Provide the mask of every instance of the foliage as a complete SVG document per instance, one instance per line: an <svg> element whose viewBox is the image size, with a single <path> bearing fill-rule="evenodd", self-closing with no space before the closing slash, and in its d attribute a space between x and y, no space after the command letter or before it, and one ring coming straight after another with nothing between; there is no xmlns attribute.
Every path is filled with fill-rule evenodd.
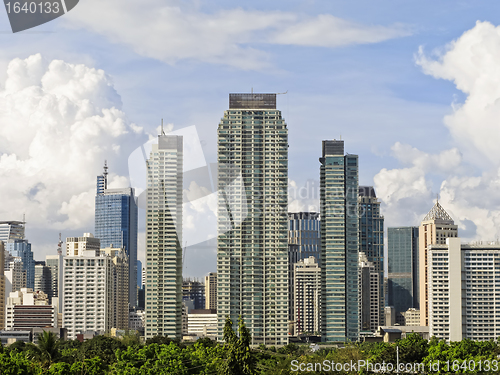
<svg viewBox="0 0 500 375"><path fill-rule="evenodd" d="M86 359L92 359L96 357L99 357L104 365L109 365L116 362L116 357L115 352L119 349L125 349L125 345L119 340L111 337L105 336L97 336L89 340L85 341L79 349L78 352L77 357L79 361L83 361Z"/></svg>
<svg viewBox="0 0 500 375"><path fill-rule="evenodd" d="M225 341L224 347L226 351L226 355L224 359L220 364L218 370L220 375L250 375L255 373L255 361L250 349L251 336L249 331L246 327L241 316L239 318L238 330L239 336L237 336L232 327L232 322L228 315L227 317L223 333L224 343Z"/></svg>

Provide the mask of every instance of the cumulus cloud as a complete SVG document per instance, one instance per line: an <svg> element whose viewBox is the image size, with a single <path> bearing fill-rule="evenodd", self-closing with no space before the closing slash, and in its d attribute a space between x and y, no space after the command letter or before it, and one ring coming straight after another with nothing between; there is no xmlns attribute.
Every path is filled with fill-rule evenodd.
<svg viewBox="0 0 500 375"><path fill-rule="evenodd" d="M437 58L433 59L427 56L421 47L417 56L417 62L422 68L424 73L440 79L444 79L454 82L458 90L468 95L463 104L455 104L453 113L445 117L444 122L450 131L452 136L464 152L468 153L471 160L480 166L484 166L485 160L495 166L500 164L500 133L499 129L500 103L500 26L495 27L491 23L477 21L476 26L451 43L442 52L436 51Z"/></svg>
<svg viewBox="0 0 500 375"><path fill-rule="evenodd" d="M110 77L104 71L83 65L70 64L59 60L47 61L39 54L23 59L13 59L8 66L5 88L0 94L0 193L3 198L0 207L0 219L20 219L25 212L30 228L65 229L93 228L95 177L101 172L100 167L107 158L110 165L116 165L121 156L121 148L133 135L142 134L142 128L130 123L121 109L122 103ZM110 175L111 186L128 186L127 177Z"/></svg>
<svg viewBox="0 0 500 375"><path fill-rule="evenodd" d="M391 170L383 169L374 178L378 195L383 202L387 225L417 225L431 207L435 193L439 193L441 203L459 226L461 236L468 240L494 240L500 238L500 146L500 56L500 27L479 20L474 27L442 49L435 50L430 58L420 47L415 60L425 73L439 79L451 80L466 96L464 103L452 103L452 113L444 118L443 123L449 130L455 148L434 154L428 154L408 145L394 144L393 153L403 167Z"/></svg>
<svg viewBox="0 0 500 375"><path fill-rule="evenodd" d="M109 0L104 2L95 0L87 0L79 5L79 12L69 13L65 19L69 27L84 27L105 36L110 40L132 47L136 53L172 64L182 59L192 59L210 63L218 63L245 69L262 69L270 66L270 55L254 46L260 44L280 44L310 46L335 47L350 44L375 43L393 38L405 36L411 33L409 29L400 25L390 26L368 26L346 21L330 15L320 15L316 17L307 17L289 12L244 10L239 8L219 11L214 13L206 13L198 9L194 2L183 2L176 0L147 0L139 2L128 0Z"/></svg>

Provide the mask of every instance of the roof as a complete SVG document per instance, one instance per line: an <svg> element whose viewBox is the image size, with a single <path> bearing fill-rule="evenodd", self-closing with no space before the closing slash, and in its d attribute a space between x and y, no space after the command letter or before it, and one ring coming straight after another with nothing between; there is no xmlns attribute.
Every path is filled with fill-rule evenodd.
<svg viewBox="0 0 500 375"><path fill-rule="evenodd" d="M437 200L436 203L423 220L424 221L440 220L452 222L453 224L453 220L452 218L444 209L439 203Z"/></svg>

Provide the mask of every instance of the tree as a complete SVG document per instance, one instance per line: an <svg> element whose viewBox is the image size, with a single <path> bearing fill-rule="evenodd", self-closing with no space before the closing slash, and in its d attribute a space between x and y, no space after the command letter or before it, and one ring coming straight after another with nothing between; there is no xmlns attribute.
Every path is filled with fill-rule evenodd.
<svg viewBox="0 0 500 375"><path fill-rule="evenodd" d="M38 335L38 340L35 351L35 359L37 359L44 368L50 367L53 362L58 359L59 355L59 340L56 334L52 332L48 331L44 331Z"/></svg>
<svg viewBox="0 0 500 375"><path fill-rule="evenodd" d="M251 335L249 331L246 327L241 316L239 318L238 330L239 336L237 336L232 327L232 320L227 315L223 335L223 337L225 342L224 347L226 350L226 356L224 361L222 361L219 367L219 374L224 375L250 375L255 373L255 360L252 355L250 348Z"/></svg>
<svg viewBox="0 0 500 375"><path fill-rule="evenodd" d="M116 357L115 353L117 349L126 349L125 345L119 340L111 337L103 336L97 336L92 339L84 342L80 348L78 352L78 358L81 362L86 359L91 359L97 357L99 357L104 365L109 365L116 362Z"/></svg>

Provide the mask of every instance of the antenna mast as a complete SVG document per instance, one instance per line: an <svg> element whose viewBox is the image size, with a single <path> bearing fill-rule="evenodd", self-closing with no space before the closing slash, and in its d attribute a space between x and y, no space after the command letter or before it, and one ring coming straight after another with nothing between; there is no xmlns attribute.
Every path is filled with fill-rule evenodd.
<svg viewBox="0 0 500 375"><path fill-rule="evenodd" d="M161 135L165 135L164 131L163 120L162 118L161 120Z"/></svg>
<svg viewBox="0 0 500 375"><path fill-rule="evenodd" d="M59 241L57 247L57 251L58 255L62 255L62 245L63 243L61 237L61 233L59 233Z"/></svg>
<svg viewBox="0 0 500 375"><path fill-rule="evenodd" d="M104 176L104 189L107 189L107 181L108 171L107 160L105 160L104 167L103 178Z"/></svg>

